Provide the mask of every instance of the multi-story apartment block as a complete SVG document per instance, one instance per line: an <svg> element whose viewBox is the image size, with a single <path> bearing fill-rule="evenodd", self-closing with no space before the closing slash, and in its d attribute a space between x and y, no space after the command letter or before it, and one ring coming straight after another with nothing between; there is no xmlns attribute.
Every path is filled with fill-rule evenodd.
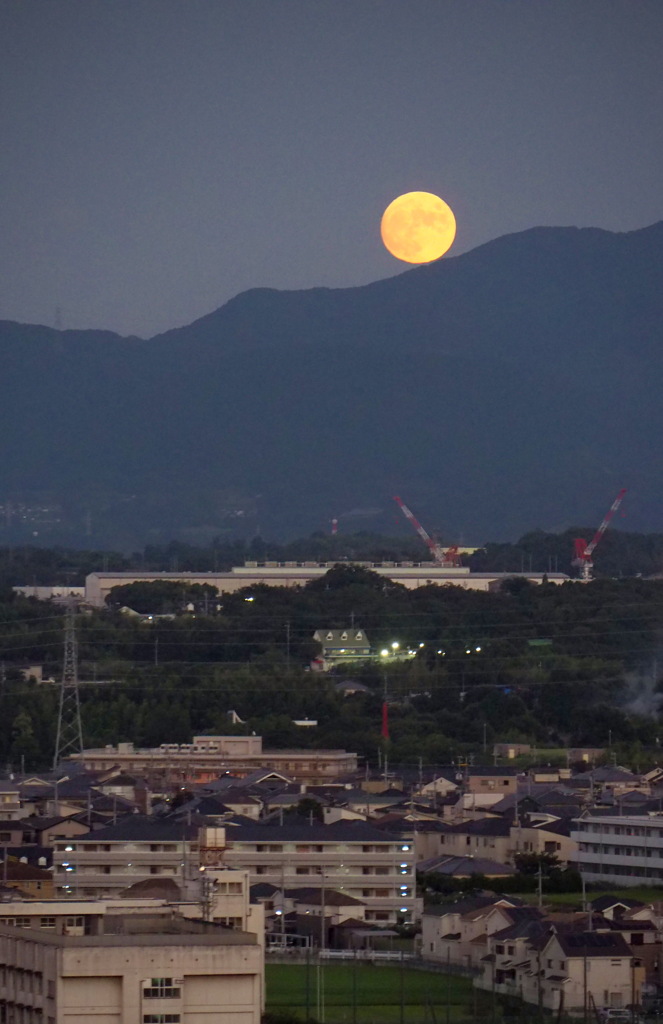
<svg viewBox="0 0 663 1024"><path fill-rule="evenodd" d="M169 878L182 886L199 865L199 827L171 821L155 821L141 815L132 815L117 823L81 836L56 841L53 850L53 864L56 895L83 897L113 896L139 881L153 877Z"/></svg>
<svg viewBox="0 0 663 1024"><path fill-rule="evenodd" d="M642 885L649 881L658 885L663 877L663 814L613 816L609 815L593 815L589 812L576 820L570 837L578 843L577 865L585 880L624 885Z"/></svg>
<svg viewBox="0 0 663 1024"><path fill-rule="evenodd" d="M148 911L141 913L89 915L90 930L84 934L65 925L51 930L0 925L0 1001L4 1020L33 1024L96 1024L213 1024L259 1024L263 998L263 952L256 936L200 921L188 920L175 913L156 915Z"/></svg>
<svg viewBox="0 0 663 1024"><path fill-rule="evenodd" d="M341 750L263 750L261 736L196 736L191 744L163 744L157 748L137 749L129 742L97 749L90 749L71 756L70 760L83 764L89 771L104 771L119 767L123 771L136 774L158 787L213 781L226 771L240 778L259 768L269 768L285 773L296 782L312 785L324 785L356 771L358 764L357 754Z"/></svg>
<svg viewBox="0 0 663 1024"><path fill-rule="evenodd" d="M225 865L249 870L252 885L264 881L285 890L304 887L334 890L361 900L365 906L365 921L380 924L411 923L419 918L421 903L416 896L414 841L385 833L363 822L353 821L325 825L315 822L309 825L250 825L228 826L225 830L225 847L220 854Z"/></svg>

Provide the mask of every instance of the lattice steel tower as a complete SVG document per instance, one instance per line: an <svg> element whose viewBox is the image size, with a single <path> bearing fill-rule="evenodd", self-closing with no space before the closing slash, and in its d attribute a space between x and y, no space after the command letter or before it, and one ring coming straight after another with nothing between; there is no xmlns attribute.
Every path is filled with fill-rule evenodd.
<svg viewBox="0 0 663 1024"><path fill-rule="evenodd" d="M53 768L56 769L65 756L72 753L82 753L83 749L82 729L78 683L78 661L74 606L71 602L67 607L65 619L64 650L63 668L60 689L59 710Z"/></svg>

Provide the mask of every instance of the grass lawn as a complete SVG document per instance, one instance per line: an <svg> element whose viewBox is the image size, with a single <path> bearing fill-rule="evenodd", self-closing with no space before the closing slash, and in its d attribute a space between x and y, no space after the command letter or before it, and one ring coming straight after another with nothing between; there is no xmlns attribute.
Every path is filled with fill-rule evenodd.
<svg viewBox="0 0 663 1024"><path fill-rule="evenodd" d="M325 964L319 968L313 963L308 969L308 984L306 965L266 964L266 1010L274 1012L289 1010L305 1021L308 1005L310 1017L333 1024L398 1024L402 1019L405 1024L445 1024L471 1018L485 1010L487 995L473 991L470 979L440 973L403 969L397 966L377 966L360 962L356 965ZM324 1014L320 1005L324 998ZM403 1015L401 1019L401 998L403 1005Z"/></svg>
<svg viewBox="0 0 663 1024"><path fill-rule="evenodd" d="M644 903L650 903L663 900L663 887L632 886L634 887L614 888L594 891L587 890L587 900L591 901L603 895L609 895L618 898L628 898L640 901ZM582 893L558 893L544 894L543 898L544 908L555 909L582 909ZM531 905L537 905L538 897L536 893L526 893L520 894L512 893Z"/></svg>

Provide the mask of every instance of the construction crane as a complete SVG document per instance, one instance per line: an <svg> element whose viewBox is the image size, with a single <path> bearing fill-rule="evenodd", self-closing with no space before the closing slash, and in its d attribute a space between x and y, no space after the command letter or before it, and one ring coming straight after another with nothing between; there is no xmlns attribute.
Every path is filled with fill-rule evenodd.
<svg viewBox="0 0 663 1024"><path fill-rule="evenodd" d="M435 563L440 566L449 567L460 566L460 557L457 545L446 550L431 537L406 504L398 496L394 496L393 500L397 503L403 514L411 523L429 550Z"/></svg>
<svg viewBox="0 0 663 1024"><path fill-rule="evenodd" d="M617 495L589 544L583 538L575 538L574 543L574 550L575 556L571 564L581 570L581 579L586 582L591 581L593 566L592 556L595 549L606 530L611 520L619 508L626 493L625 487Z"/></svg>

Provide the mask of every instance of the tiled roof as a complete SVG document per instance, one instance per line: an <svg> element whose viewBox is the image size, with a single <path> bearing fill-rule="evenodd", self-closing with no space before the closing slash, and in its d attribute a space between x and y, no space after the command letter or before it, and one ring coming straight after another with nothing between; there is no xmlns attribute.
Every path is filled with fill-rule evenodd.
<svg viewBox="0 0 663 1024"><path fill-rule="evenodd" d="M621 906L625 909L643 908L646 904L641 901L635 899L624 897L619 897L609 894L605 894L591 901L591 905L594 910L601 913L612 908Z"/></svg>
<svg viewBox="0 0 663 1024"><path fill-rule="evenodd" d="M631 957L631 950L621 934L614 932L566 932L561 930L556 933L556 937L565 954L570 957L595 957L599 956L612 957Z"/></svg>
<svg viewBox="0 0 663 1024"><path fill-rule="evenodd" d="M510 834L510 822L500 817L484 818L465 822L448 827L450 832L470 835L485 836L508 837Z"/></svg>
<svg viewBox="0 0 663 1024"><path fill-rule="evenodd" d="M515 869L486 858L454 856L440 856L420 862L417 866L417 870L424 872L430 871L448 875L466 877L476 874L485 875L489 877L504 876L511 876L515 874Z"/></svg>
<svg viewBox="0 0 663 1024"><path fill-rule="evenodd" d="M75 843L124 842L136 841L153 842L179 842L197 837L198 831L198 826L169 819L156 819L141 815L128 815L116 824L99 829L80 837L75 837Z"/></svg>
<svg viewBox="0 0 663 1024"><path fill-rule="evenodd" d="M293 889L288 888L285 894L288 898L292 899L300 903L319 906L324 904L324 907L354 905L361 906L365 905L363 901L357 898L336 890L328 889L324 889L324 896L321 888L307 887Z"/></svg>
<svg viewBox="0 0 663 1024"><path fill-rule="evenodd" d="M259 843L292 842L306 843L335 842L387 843L394 844L394 838L385 834L372 826L362 821L341 821L330 824L322 824L314 820L311 824L261 824L257 823L245 826L239 826L226 836L229 842L254 842Z"/></svg>

